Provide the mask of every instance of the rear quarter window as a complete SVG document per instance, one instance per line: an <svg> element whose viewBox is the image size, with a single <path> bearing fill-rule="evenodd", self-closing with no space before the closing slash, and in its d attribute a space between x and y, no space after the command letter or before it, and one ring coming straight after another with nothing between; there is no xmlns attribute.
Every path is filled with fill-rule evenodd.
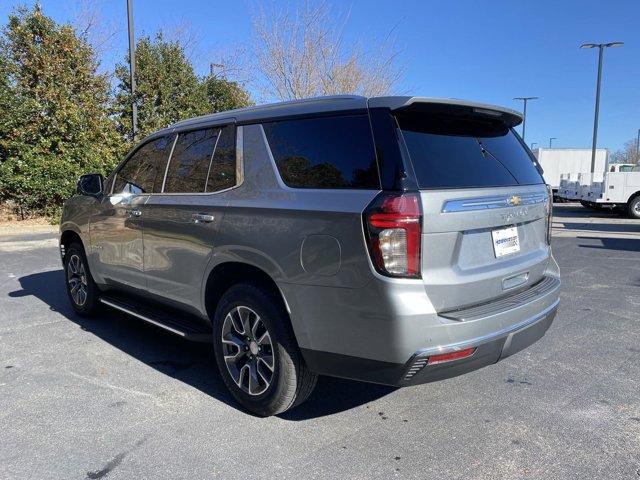
<svg viewBox="0 0 640 480"><path fill-rule="evenodd" d="M512 130L499 122L473 118L441 115L427 115L410 114L397 116L397 119L415 171L419 187L424 189L492 187L537 184L545 183L535 166L532 158Z"/></svg>
<svg viewBox="0 0 640 480"><path fill-rule="evenodd" d="M372 135L368 115L347 115L304 119L279 121L262 124L281 178L287 186L297 188L330 189L380 189L380 183Z"/></svg>

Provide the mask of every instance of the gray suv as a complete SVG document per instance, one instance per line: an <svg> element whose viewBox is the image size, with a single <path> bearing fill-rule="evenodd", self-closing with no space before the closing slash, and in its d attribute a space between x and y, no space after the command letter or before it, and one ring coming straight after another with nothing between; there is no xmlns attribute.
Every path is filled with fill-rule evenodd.
<svg viewBox="0 0 640 480"><path fill-rule="evenodd" d="M106 305L190 340L212 342L220 374L234 397L249 411L262 416L278 414L306 400L321 374L397 386L409 386L458 375L496 362L538 341L550 326L559 302L560 272L550 250L551 202L539 165L513 128L522 121L517 111L472 102L426 98L335 96L247 108L183 121L143 139L106 180L95 174L80 177L77 195L66 202L61 223L60 246L70 301L78 315L92 315Z"/></svg>

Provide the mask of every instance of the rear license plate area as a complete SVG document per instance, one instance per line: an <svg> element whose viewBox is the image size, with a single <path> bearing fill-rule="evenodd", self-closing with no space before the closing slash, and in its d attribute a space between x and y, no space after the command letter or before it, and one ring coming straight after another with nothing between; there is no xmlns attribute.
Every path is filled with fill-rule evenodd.
<svg viewBox="0 0 640 480"><path fill-rule="evenodd" d="M518 231L517 227L514 226L510 227L492 230L492 236L494 252L496 258L500 258L520 251L520 247Z"/></svg>

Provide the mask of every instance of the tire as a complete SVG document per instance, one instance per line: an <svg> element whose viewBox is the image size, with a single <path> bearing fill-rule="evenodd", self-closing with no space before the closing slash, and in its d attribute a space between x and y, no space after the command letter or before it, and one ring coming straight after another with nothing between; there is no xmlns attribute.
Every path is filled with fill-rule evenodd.
<svg viewBox="0 0 640 480"><path fill-rule="evenodd" d="M265 417L281 413L303 402L312 392L317 381L317 375L309 370L303 360L293 333L288 316L277 297L259 284L243 283L232 286L222 297L216 309L213 322L214 348L216 361L223 381L235 399L248 411L258 416Z"/></svg>
<svg viewBox="0 0 640 480"><path fill-rule="evenodd" d="M640 219L640 195L639 195L629 201L628 208L628 213L631 218Z"/></svg>
<svg viewBox="0 0 640 480"><path fill-rule="evenodd" d="M99 301L99 291L91 275L84 250L83 246L78 243L73 243L66 249L63 263L64 267L66 289L69 299L74 310L78 315L85 317L93 316L99 313L101 309L101 305Z"/></svg>

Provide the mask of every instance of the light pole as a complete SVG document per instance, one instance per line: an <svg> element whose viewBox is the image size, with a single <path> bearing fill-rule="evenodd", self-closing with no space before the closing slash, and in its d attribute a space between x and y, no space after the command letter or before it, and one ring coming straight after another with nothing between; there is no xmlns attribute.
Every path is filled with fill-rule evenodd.
<svg viewBox="0 0 640 480"><path fill-rule="evenodd" d="M535 145L539 144L536 142L532 142L530 148L532 150L534 149L534 145Z"/></svg>
<svg viewBox="0 0 640 480"><path fill-rule="evenodd" d="M133 140L135 143L137 131L137 106L135 98L136 83L135 78L135 44L133 22L133 6L132 4L133 0L127 0L128 33L129 47L130 77L131 96L132 108L132 124Z"/></svg>
<svg viewBox="0 0 640 480"><path fill-rule="evenodd" d="M552 141L558 138L554 137L550 137L549 140L549 148L552 148Z"/></svg>
<svg viewBox="0 0 640 480"><path fill-rule="evenodd" d="M539 98L540 97L516 97L512 99L515 100L519 100L523 101L524 104L523 109L523 115L522 132L522 136L523 142L525 139L526 120L527 106L527 102L530 100L535 100Z"/></svg>
<svg viewBox="0 0 640 480"><path fill-rule="evenodd" d="M597 141L598 122L600 97L601 84L603 57L604 49L610 47L618 47L623 45L623 42L608 42L610 43L595 44L589 43L580 45L580 48L599 48L598 61L598 68L597 79L596 96L594 122L591 165L591 173L594 173Z"/></svg>
<svg viewBox="0 0 640 480"><path fill-rule="evenodd" d="M639 166L640 166L640 129L638 129L638 132L636 144L636 161Z"/></svg>

